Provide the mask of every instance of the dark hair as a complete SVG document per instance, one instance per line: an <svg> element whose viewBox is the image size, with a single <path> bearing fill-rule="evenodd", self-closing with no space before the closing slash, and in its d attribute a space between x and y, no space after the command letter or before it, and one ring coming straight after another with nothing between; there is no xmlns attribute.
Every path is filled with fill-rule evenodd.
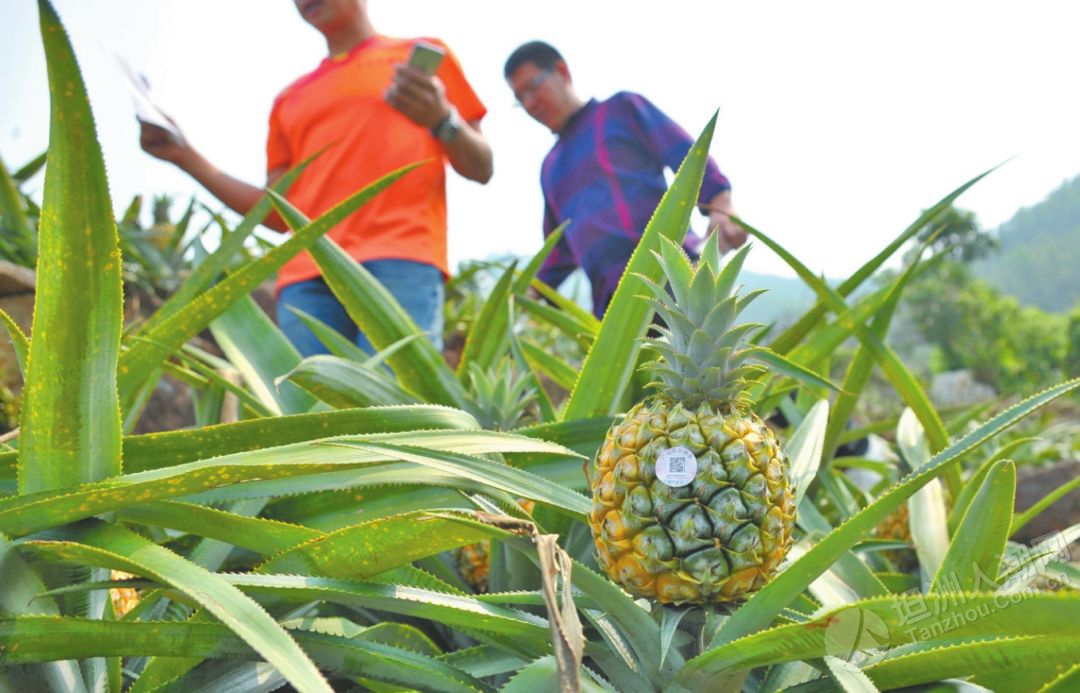
<svg viewBox="0 0 1080 693"><path fill-rule="evenodd" d="M505 64L503 76L507 79L523 65L529 63L533 64L542 70L553 70L558 63L564 60L559 51L549 44L542 41L531 41L520 46L510 55Z"/></svg>

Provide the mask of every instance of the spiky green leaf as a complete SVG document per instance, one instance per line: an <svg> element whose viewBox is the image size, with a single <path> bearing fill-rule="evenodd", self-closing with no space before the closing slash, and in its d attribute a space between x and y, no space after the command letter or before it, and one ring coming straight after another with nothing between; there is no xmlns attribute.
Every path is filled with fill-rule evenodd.
<svg viewBox="0 0 1080 693"><path fill-rule="evenodd" d="M0 309L0 321L9 336L10 342L15 353L18 369L25 379L26 368L29 352L29 340L19 326L9 314Z"/></svg>
<svg viewBox="0 0 1080 693"><path fill-rule="evenodd" d="M336 408L344 408L416 404L418 399L401 388L389 373L334 356L320 355L306 358L282 376L279 382L283 384L290 383L298 386L315 397Z"/></svg>
<svg viewBox="0 0 1080 693"><path fill-rule="evenodd" d="M972 503L963 517L934 578L931 590L935 592L987 590L994 586L1011 527L1016 488L1016 468L1013 462L1004 460L995 464L986 477Z"/></svg>
<svg viewBox="0 0 1080 693"><path fill-rule="evenodd" d="M35 492L81 481L98 480L121 472L121 423L116 378L123 315L119 241L101 152L87 95L70 42L53 8L43 0L39 4L41 32L45 48L51 96L50 152L39 231L39 253L34 321L30 341L20 442L20 492Z"/></svg>
<svg viewBox="0 0 1080 693"><path fill-rule="evenodd" d="M925 427L933 450L940 451L948 445L948 435L936 411L918 382L892 349L886 345L866 325L854 323L846 326L873 354L903 399L914 411ZM839 293L805 267L801 262L762 232L743 223L749 233L759 239L785 260L831 310L839 316L849 309Z"/></svg>
<svg viewBox="0 0 1080 693"><path fill-rule="evenodd" d="M422 333L408 314L380 282L330 239L319 238L309 250L319 266L326 282L353 320L377 350L382 350L404 338ZM387 361L405 387L431 403L465 407L464 393L453 373L430 341L423 339L413 339ZM273 204L286 223L297 232L315 225L283 197L270 192Z"/></svg>
<svg viewBox="0 0 1080 693"><path fill-rule="evenodd" d="M40 661L59 656L73 657L158 655L171 660L179 651L198 658L258 659L258 655L239 638L232 635L226 627L211 623L134 622L116 621L111 622L69 618L24 617L0 620L0 640L18 640L22 645L17 652L5 652L0 658L0 662ZM315 661L325 669L414 689L469 693L494 691L487 684L438 659L359 638L346 638L318 633L293 630L292 636ZM173 693L191 689L173 682L158 689Z"/></svg>
<svg viewBox="0 0 1080 693"><path fill-rule="evenodd" d="M50 549L57 548L62 559L144 575L174 587L198 602L280 671L293 686L302 691L332 691L310 658L284 630L254 601L216 575L130 531L103 522L88 522L71 529L71 541L32 540L21 545L23 552L39 550L38 555L49 558L54 556Z"/></svg>
<svg viewBox="0 0 1080 693"><path fill-rule="evenodd" d="M846 607L819 615L807 623L776 626L712 648L690 661L679 673L677 682L693 690L705 682L719 690L731 685L752 668L791 661L812 659L838 652L839 645L848 648L843 654L897 648L897 655L913 642L930 649L979 640L988 643L1003 635L1013 638L1033 637L1070 643L1080 639L1080 596L1073 594L1036 594L1011 598L995 594L968 594L958 595L894 595L861 601ZM882 689L979 673L982 665L968 663L968 670L934 674L909 665L908 683L887 681L878 678L872 665L863 668ZM867 624L863 631L849 633L843 626L844 618ZM983 664L993 665L989 657Z"/></svg>
<svg viewBox="0 0 1080 693"><path fill-rule="evenodd" d="M459 380L465 382L473 365L481 369L492 368L499 357L507 351L511 326L511 298L516 262L512 262L506 269L485 301L480 313L468 334L457 372Z"/></svg>
<svg viewBox="0 0 1080 693"><path fill-rule="evenodd" d="M278 381L279 377L300 364L301 358L295 348L251 297L243 297L210 324L210 329L216 341L231 364L241 372L247 385L265 406L279 414L299 414L309 411L315 403L315 398L292 383Z"/></svg>
<svg viewBox="0 0 1080 693"><path fill-rule="evenodd" d="M837 287L837 293L843 297L849 296L881 267L890 257L929 223L950 207L959 196L995 169L990 169L973 178L951 192L924 212L892 241L889 245ZM827 313L830 308L827 302L819 299L815 306L810 309L793 325L770 344L771 348L780 353L786 353L802 342L807 335Z"/></svg>

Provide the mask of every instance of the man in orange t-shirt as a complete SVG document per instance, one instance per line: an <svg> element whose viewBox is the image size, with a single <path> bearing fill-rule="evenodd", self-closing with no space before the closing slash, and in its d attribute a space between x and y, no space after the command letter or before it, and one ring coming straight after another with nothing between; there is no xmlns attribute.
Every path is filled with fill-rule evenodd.
<svg viewBox="0 0 1080 693"><path fill-rule="evenodd" d="M292 83L275 100L271 113L267 152L268 185L315 152L325 148L290 188L287 198L310 218L320 215L363 186L400 167L428 159L330 231L328 236L376 276L438 345L441 340L443 281L448 274L446 239L445 161L466 178L486 184L492 174L492 153L478 125L487 111L465 78L456 57L437 39L423 39L447 51L434 77L406 64L415 41L379 36L368 18L365 0L293 0L304 19L326 37L329 55L315 70ZM304 356L328 351L288 307L293 307L324 321L370 352L371 346L323 281L314 261L306 251L284 264L277 277L279 326ZM178 165L234 211L245 214L259 198L263 190L225 174L204 158L185 139L149 123L141 123L141 145L149 154ZM264 224L285 232L283 220L272 214Z"/></svg>

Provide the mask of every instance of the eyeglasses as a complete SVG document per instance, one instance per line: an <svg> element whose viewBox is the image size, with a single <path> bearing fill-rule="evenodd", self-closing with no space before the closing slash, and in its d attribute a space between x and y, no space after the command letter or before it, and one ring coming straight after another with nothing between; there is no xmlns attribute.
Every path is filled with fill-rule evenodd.
<svg viewBox="0 0 1080 693"><path fill-rule="evenodd" d="M517 107L523 105L525 101L533 96L548 78L551 74L551 70L544 70L535 75L525 83L525 84L520 90L515 92L516 103Z"/></svg>

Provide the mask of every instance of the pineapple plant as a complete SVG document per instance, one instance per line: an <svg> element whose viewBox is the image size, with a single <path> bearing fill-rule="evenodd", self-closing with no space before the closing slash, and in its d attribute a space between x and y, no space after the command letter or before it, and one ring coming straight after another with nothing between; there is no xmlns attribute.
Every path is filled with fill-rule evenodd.
<svg viewBox="0 0 1080 693"><path fill-rule="evenodd" d="M671 290L647 280L655 309L665 322L660 338L646 340L661 356L646 367L654 373L656 392L632 408L625 418L609 430L598 456L592 487L593 506L589 519L601 568L633 595L675 604L737 601L762 587L776 572L791 545L796 513L790 463L777 436L751 409L745 390L746 379L760 370L749 362L757 350L742 343L754 325L734 323L755 295L741 296L734 283L746 253L745 247L721 270L717 236L711 236L696 268L678 245L666 239L658 257Z"/></svg>
<svg viewBox="0 0 1080 693"><path fill-rule="evenodd" d="M521 372L509 358L503 358L499 363L489 368L484 368L475 363L469 363L468 374L469 383L467 409L484 429L508 431L523 425L529 417L529 411L536 399L536 389L528 371Z"/></svg>
<svg viewBox="0 0 1080 693"><path fill-rule="evenodd" d="M486 369L473 362L469 368L469 411L483 428L509 432L529 420L529 409L534 406L536 392L526 374L517 372L510 358L503 358L496 366ZM456 550L453 557L459 573L474 590L481 593L488 591L491 544L490 539L473 544L465 545ZM536 504L526 499L517 499L518 503L526 514L531 514Z"/></svg>

